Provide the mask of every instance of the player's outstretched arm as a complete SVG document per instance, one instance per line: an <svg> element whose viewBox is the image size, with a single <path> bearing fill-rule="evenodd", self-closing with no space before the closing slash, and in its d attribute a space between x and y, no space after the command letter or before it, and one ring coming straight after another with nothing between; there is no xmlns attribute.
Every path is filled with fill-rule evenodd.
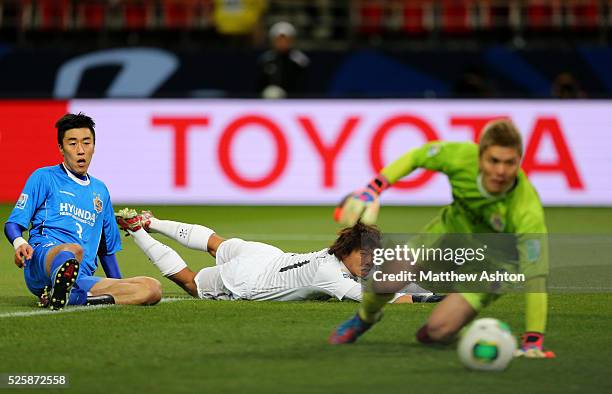
<svg viewBox="0 0 612 394"><path fill-rule="evenodd" d="M407 152L381 170L379 174L368 183L365 188L352 192L341 201L334 212L334 219L339 223L346 226L352 226L359 220L366 224L374 224L377 219L379 207L378 197L385 190L402 178L408 175L418 168L422 168L442 172L451 167L449 163L454 155L454 152L466 148L460 144L433 142L411 150Z"/></svg>
<svg viewBox="0 0 612 394"><path fill-rule="evenodd" d="M528 279L527 285L526 302L526 330L521 338L521 346L516 352L515 357L538 358L555 358L555 352L544 350L544 333L546 329L548 304L548 296L545 291L546 287L546 279L543 277Z"/></svg>
<svg viewBox="0 0 612 394"><path fill-rule="evenodd" d="M352 226L360 221L366 224L374 224L377 220L379 208L379 195L399 179L413 171L416 168L414 164L414 150L411 150L386 167L363 188L352 192L348 195L339 203L334 212L334 220L339 223L345 226Z"/></svg>
<svg viewBox="0 0 612 394"><path fill-rule="evenodd" d="M13 246L15 250L14 261L17 267L22 268L25 266L25 260L31 259L33 254L33 248L29 244L22 236L23 228L19 224L11 222L5 223L4 231L6 236L9 241Z"/></svg>
<svg viewBox="0 0 612 394"><path fill-rule="evenodd" d="M521 209L513 212L517 216L514 220L517 230L518 238L519 268L526 275L527 279L525 283L525 331L521 338L520 349L516 352L516 356L530 358L550 358L555 357L554 352L544 350L544 335L547 325L548 305L547 282L549 259L547 229L545 224L543 208L536 194L521 202Z"/></svg>

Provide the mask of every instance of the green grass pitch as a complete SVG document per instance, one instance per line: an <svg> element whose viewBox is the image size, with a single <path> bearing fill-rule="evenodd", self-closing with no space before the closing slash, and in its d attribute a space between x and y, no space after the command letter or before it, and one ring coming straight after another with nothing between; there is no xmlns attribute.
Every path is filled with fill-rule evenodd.
<svg viewBox="0 0 612 394"><path fill-rule="evenodd" d="M327 337L334 326L354 313L357 307L355 303L327 302L283 303L275 302L219 302L185 299L149 307L113 307L18 317L15 313L36 311L34 299L25 288L21 271L12 264L12 247L4 240L0 245L0 373L67 373L70 377L70 391L91 393L124 392L165 393L169 392L202 393L391 393L398 392L457 393L579 393L612 392L609 376L612 366L612 296L608 294L551 294L547 345L559 356L553 360L515 360L507 371L500 373L470 372L460 365L453 346L428 348L416 344L414 333L432 309L432 305L397 305L388 307L383 321L354 345L333 347L326 344ZM331 220L331 207L151 207L159 217L205 224L223 235L266 241L289 251L307 251L323 248L332 240L337 227ZM611 233L612 209L548 208L547 219L550 231L562 233ZM439 208L383 207L379 224L385 232L416 232L433 217ZM523 329L523 296L508 294L481 314L505 320L517 334ZM124 239L124 249L118 256L124 276L147 275L160 278L159 273L129 239ZM213 264L212 257L168 243L177 249L193 269ZM166 279L161 279L166 298L186 297L179 288ZM0 205L0 218L4 223L12 207Z"/></svg>

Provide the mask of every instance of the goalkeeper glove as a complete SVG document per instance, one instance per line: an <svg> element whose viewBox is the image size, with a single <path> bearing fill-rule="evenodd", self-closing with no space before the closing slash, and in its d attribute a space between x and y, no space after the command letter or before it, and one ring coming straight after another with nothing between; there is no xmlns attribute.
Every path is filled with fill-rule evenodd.
<svg viewBox="0 0 612 394"><path fill-rule="evenodd" d="M359 221L365 224L374 224L377 219L379 207L379 202L378 197L381 192L391 186L384 176L379 174L376 178L369 182L365 188L353 192L344 198L336 208L334 212L334 220L339 223L346 226L352 226Z"/></svg>
<svg viewBox="0 0 612 394"><path fill-rule="evenodd" d="M543 347L544 335L540 333L534 332L525 332L521 338L521 347L515 353L515 357L536 358L552 358L556 357L554 352L550 351L545 351Z"/></svg>

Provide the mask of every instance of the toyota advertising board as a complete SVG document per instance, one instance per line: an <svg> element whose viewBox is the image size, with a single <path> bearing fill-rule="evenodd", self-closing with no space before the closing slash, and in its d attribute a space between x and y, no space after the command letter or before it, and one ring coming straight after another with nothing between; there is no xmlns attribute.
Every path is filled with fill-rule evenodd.
<svg viewBox="0 0 612 394"><path fill-rule="evenodd" d="M525 146L523 167L535 185L545 205L612 205L612 116L612 101L528 101L326 100L267 101L233 100L218 101L196 100L74 100L70 101L0 101L0 161L2 174L0 196L1 202L15 202L31 170L60 162L53 124L64 112L83 112L93 117L97 124L96 151L90 173L106 181L115 202L128 203L214 204L335 204L343 195L365 183L383 166L410 149L430 140L476 140L484 124L491 119L503 117L512 119L523 134ZM445 175L419 171L395 185L383 198L383 204L434 205L448 203L451 198Z"/></svg>

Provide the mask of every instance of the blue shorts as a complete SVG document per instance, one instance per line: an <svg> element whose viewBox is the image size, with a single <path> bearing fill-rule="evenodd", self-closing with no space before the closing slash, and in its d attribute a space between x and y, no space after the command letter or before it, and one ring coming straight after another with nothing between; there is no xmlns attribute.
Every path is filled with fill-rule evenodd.
<svg viewBox="0 0 612 394"><path fill-rule="evenodd" d="M27 286L31 293L38 297L42 294L45 286L51 286L52 282L46 271L46 258L49 251L60 243L54 241L50 241L32 246L34 250L32 259L26 261L26 265L24 269L24 278ZM72 289L68 304L84 304L89 290L103 278L92 276L94 274L86 264L79 264L79 272L75 284Z"/></svg>

